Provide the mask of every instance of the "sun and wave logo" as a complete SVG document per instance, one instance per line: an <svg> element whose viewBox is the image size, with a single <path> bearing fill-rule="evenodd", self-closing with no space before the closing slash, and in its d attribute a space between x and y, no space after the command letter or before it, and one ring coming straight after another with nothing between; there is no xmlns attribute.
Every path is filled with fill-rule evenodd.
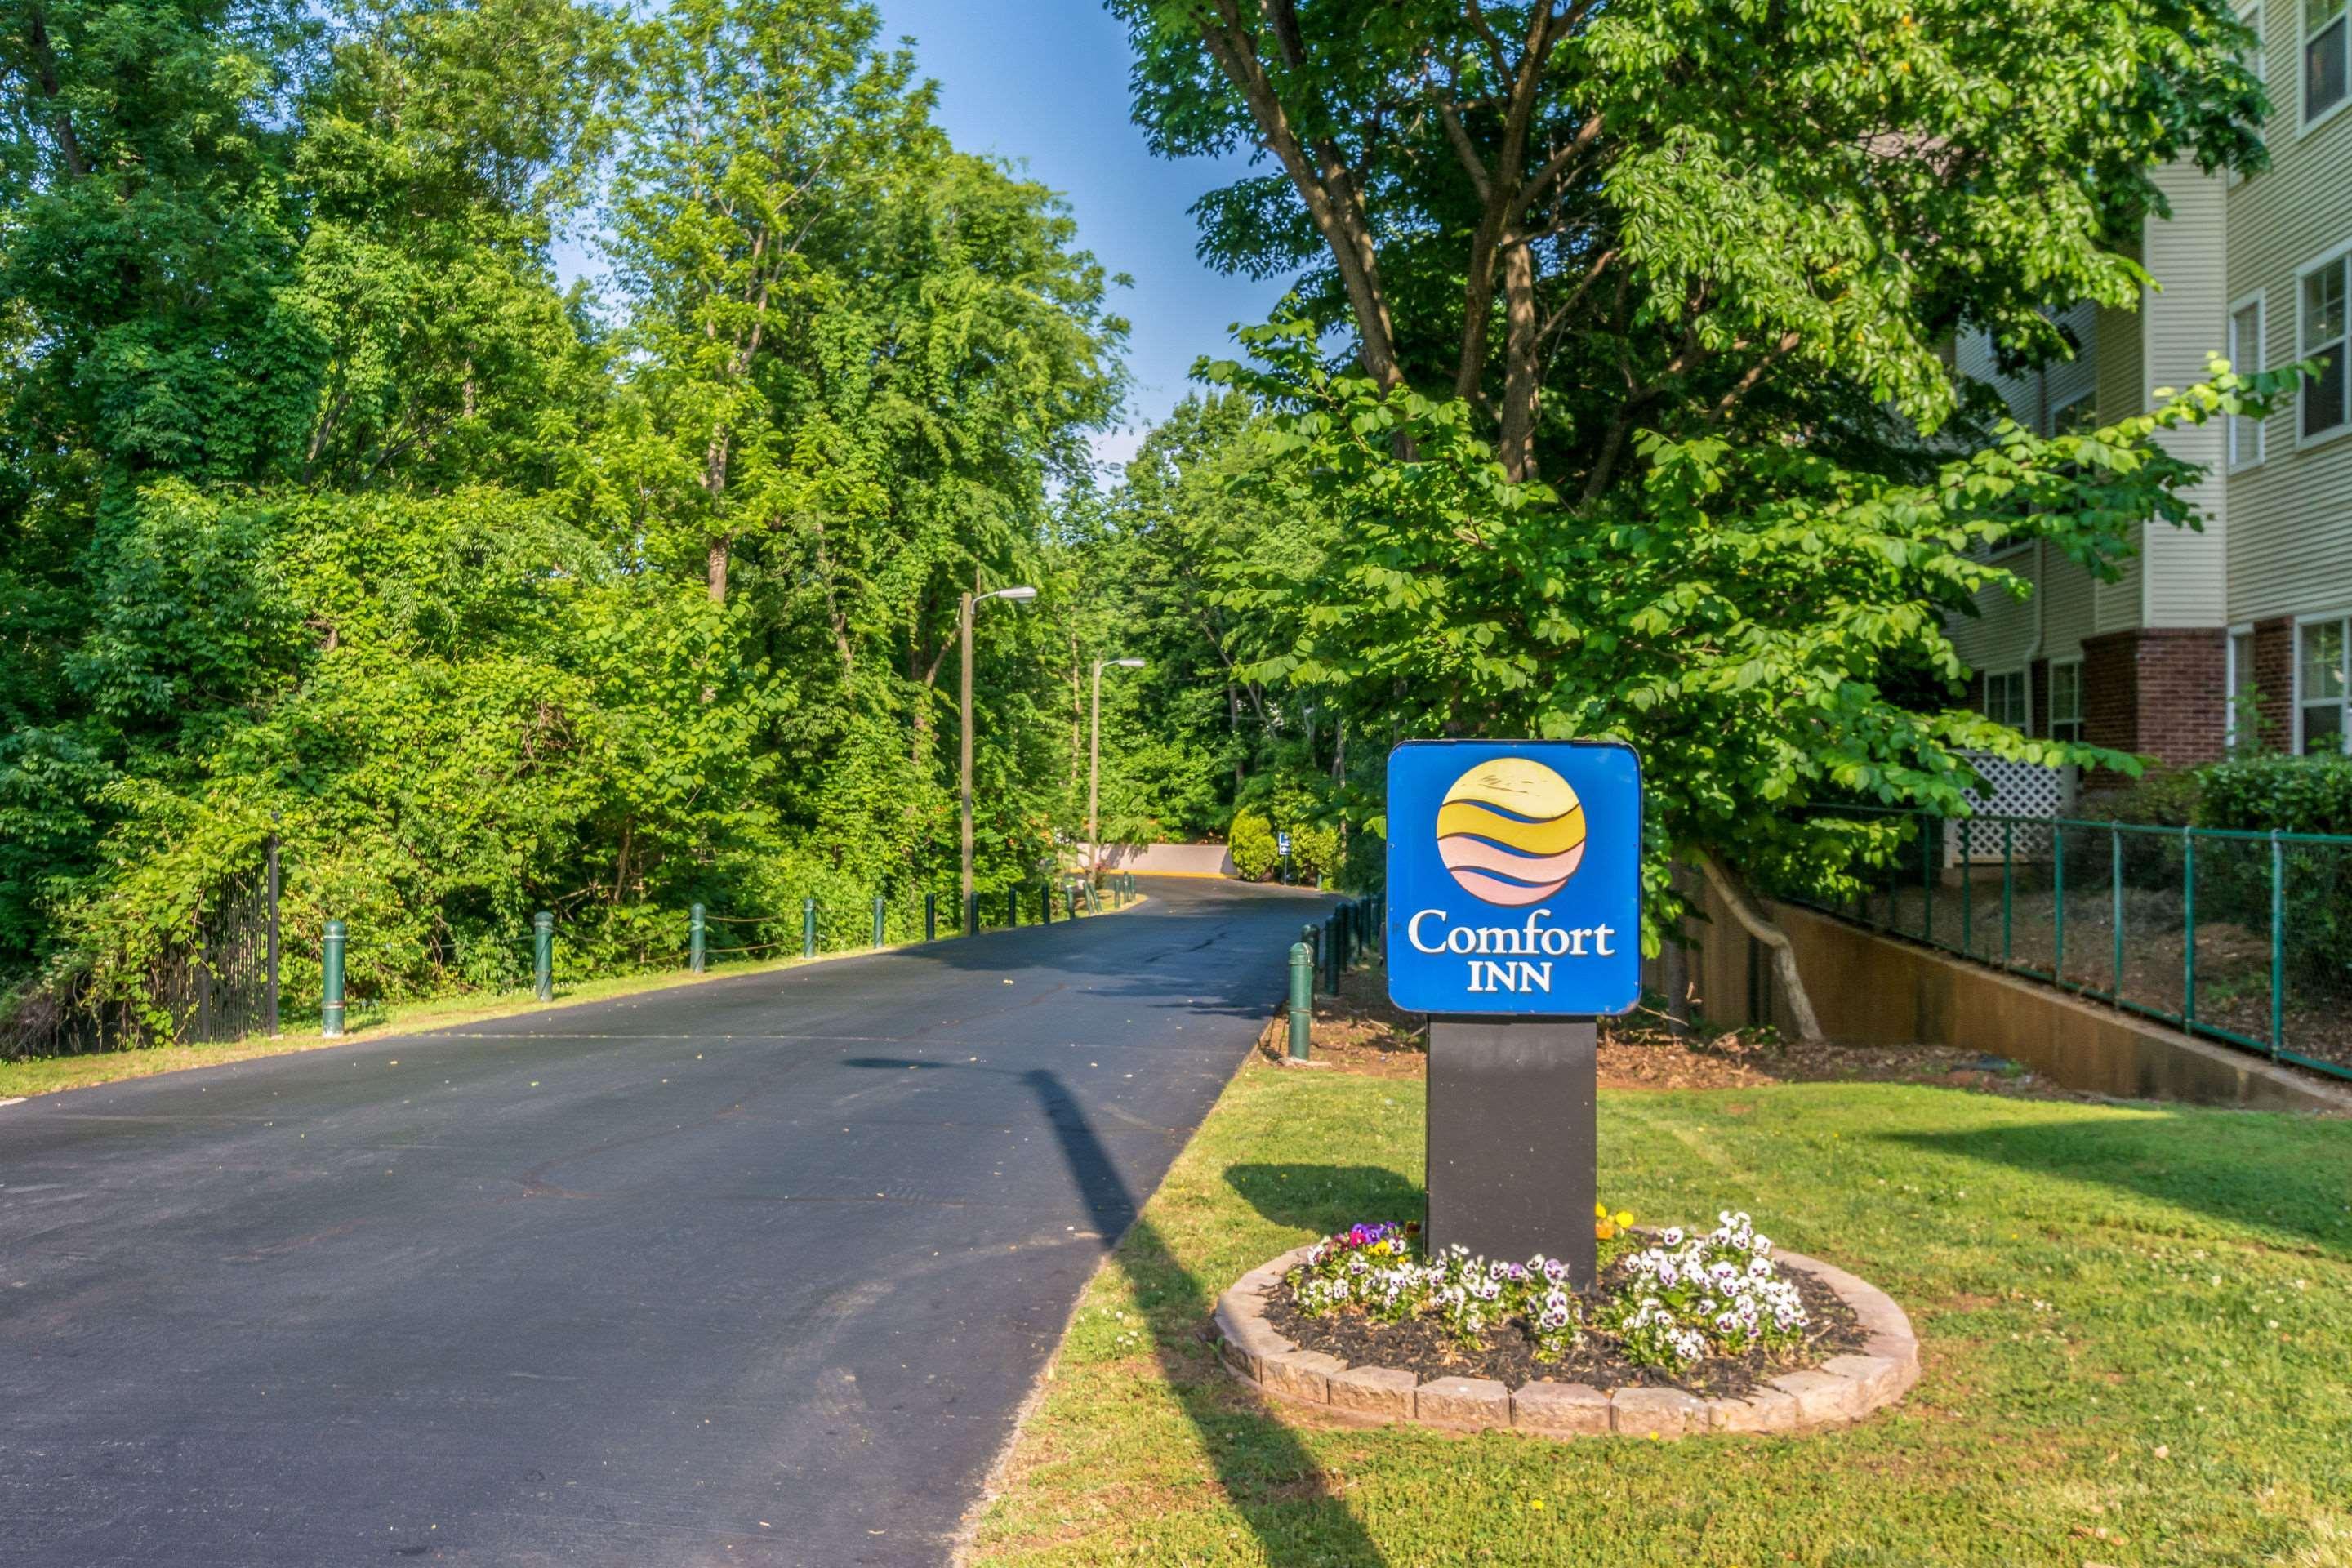
<svg viewBox="0 0 2352 1568"><path fill-rule="evenodd" d="M1436 833L1441 859L1458 885L1475 898L1491 904L1515 908L1537 903L1557 893L1575 873L1583 857L1587 833L1584 809L1573 789L1556 771L1524 758L1503 757L1475 765L1458 778L1444 795L1437 816Z"/></svg>

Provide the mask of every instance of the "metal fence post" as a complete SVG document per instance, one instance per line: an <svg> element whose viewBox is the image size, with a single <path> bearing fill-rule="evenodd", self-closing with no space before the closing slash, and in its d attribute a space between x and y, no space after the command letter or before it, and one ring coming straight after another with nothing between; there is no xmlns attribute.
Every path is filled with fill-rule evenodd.
<svg viewBox="0 0 2352 1568"><path fill-rule="evenodd" d="M705 973L706 947L706 936L705 906L698 901L689 907L689 971L698 974Z"/></svg>
<svg viewBox="0 0 2352 1568"><path fill-rule="evenodd" d="M534 993L538 1001L546 1002L552 999L551 961L553 917L551 911L541 910L533 916Z"/></svg>
<svg viewBox="0 0 2352 1568"><path fill-rule="evenodd" d="M280 949L279 904L281 889L279 843L274 831L267 844L267 898L268 901L266 962L267 966L266 993L267 1027L271 1038L280 1035Z"/></svg>
<svg viewBox="0 0 2352 1568"><path fill-rule="evenodd" d="M878 949L884 946L886 942L886 921L887 907L884 896L877 892L872 899L872 946Z"/></svg>
<svg viewBox="0 0 2352 1568"><path fill-rule="evenodd" d="M346 924L339 919L326 921L322 951L322 1037L331 1038L343 1036L345 1016L345 963Z"/></svg>
<svg viewBox="0 0 2352 1568"><path fill-rule="evenodd" d="M817 949L817 908L815 899L812 896L804 896L803 910L803 955L804 959L814 958Z"/></svg>
<svg viewBox="0 0 2352 1568"><path fill-rule="evenodd" d="M1929 847L1929 820L1924 813L1917 816L1920 853L1922 862L1923 908L1921 941L1929 945L1933 944L1933 910L1937 879L1934 856Z"/></svg>
<svg viewBox="0 0 2352 1568"><path fill-rule="evenodd" d="M1078 917L1079 911L1078 907L1079 900L1078 884L1074 880L1065 884L1067 919L1074 921Z"/></svg>
<svg viewBox="0 0 2352 1568"><path fill-rule="evenodd" d="M928 942L937 940L937 893L927 891L924 896L924 941Z"/></svg>
<svg viewBox="0 0 2352 1568"><path fill-rule="evenodd" d="M1301 939L1309 948L1315 973L1318 981L1323 968L1323 930L1318 923L1308 922L1303 926Z"/></svg>
<svg viewBox="0 0 2352 1568"><path fill-rule="evenodd" d="M2012 968L2014 821L2004 819L2003 826L2002 915L2002 968Z"/></svg>
<svg viewBox="0 0 2352 1568"><path fill-rule="evenodd" d="M2124 873L2122 828L2110 826L2109 830L2111 842L2111 889L2114 931L2111 1004L2120 1005L2124 963L2125 940L2125 923Z"/></svg>
<svg viewBox="0 0 2352 1568"><path fill-rule="evenodd" d="M2052 974L2053 982L2063 988L2066 983L2063 976L2065 900L2065 873L2063 825L2053 821L2053 958Z"/></svg>
<svg viewBox="0 0 2352 1568"><path fill-rule="evenodd" d="M2195 1022L2196 985L2195 833L2185 825L2182 828L2184 900L2184 960L2182 1016L2184 1027L2193 1030Z"/></svg>
<svg viewBox="0 0 2352 1568"><path fill-rule="evenodd" d="M2284 846L2277 828L2270 833L2271 862L2271 1000L2270 1056L2276 1060L2283 1042L2284 984Z"/></svg>
<svg viewBox="0 0 2352 1568"><path fill-rule="evenodd" d="M1293 1061L1304 1061L1309 1058L1312 1015L1312 952L1306 942L1294 942L1289 949L1289 1022L1288 1056Z"/></svg>
<svg viewBox="0 0 2352 1568"><path fill-rule="evenodd" d="M1972 841L1970 820L1963 817L1958 824L1960 845L1960 882L1962 934L1961 953L1973 958L1972 919Z"/></svg>

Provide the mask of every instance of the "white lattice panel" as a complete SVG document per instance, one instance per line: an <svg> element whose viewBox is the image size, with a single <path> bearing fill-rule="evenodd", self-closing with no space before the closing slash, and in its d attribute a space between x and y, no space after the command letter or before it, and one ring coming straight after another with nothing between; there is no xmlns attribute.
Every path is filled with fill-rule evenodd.
<svg viewBox="0 0 2352 1568"><path fill-rule="evenodd" d="M1971 752L1968 758L1985 783L1982 790L1970 792L1969 798L1979 817L2018 817L2047 819L2069 816L2074 808L2078 773L2074 767L2052 768ZM1978 820L1969 828L1966 858L1978 863L2000 861L2004 852L2004 832L2000 823ZM2021 858L2045 859L2051 855L2053 839L2048 830L2019 825L2009 830L2008 852ZM1963 863L1962 833L1958 820L1945 823L1945 864L1951 867Z"/></svg>

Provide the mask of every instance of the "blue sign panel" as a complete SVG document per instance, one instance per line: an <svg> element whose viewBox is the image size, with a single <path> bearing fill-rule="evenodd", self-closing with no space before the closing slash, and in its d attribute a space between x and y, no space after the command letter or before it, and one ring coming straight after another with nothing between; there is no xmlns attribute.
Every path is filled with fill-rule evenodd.
<svg viewBox="0 0 2352 1568"><path fill-rule="evenodd" d="M1628 1012L1640 999L1642 793L1639 758L1624 744L1550 742L1412 742L1395 747L1389 762L1387 829L1388 966L1390 996L1402 1009L1443 1015L1612 1016Z"/></svg>

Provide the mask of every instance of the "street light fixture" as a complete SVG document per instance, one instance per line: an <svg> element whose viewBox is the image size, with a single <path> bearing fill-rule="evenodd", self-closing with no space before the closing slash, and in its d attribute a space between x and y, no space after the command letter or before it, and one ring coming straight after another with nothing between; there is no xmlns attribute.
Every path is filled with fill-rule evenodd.
<svg viewBox="0 0 2352 1568"><path fill-rule="evenodd" d="M1093 664L1089 746L1089 784L1087 830L1089 881L1099 873L1100 866L1098 822L1099 732L1099 709L1102 672L1106 666L1127 668L1143 668L1145 661L1139 658L1128 658L1105 661L1097 658Z"/></svg>
<svg viewBox="0 0 2352 1568"><path fill-rule="evenodd" d="M961 647L961 799L962 917L969 933L972 924L973 893L973 829L972 808L973 740L973 657L972 628L975 605L994 598L1018 603L1034 599L1038 591L1033 586L1016 585L987 593L967 593L961 596L959 621Z"/></svg>

